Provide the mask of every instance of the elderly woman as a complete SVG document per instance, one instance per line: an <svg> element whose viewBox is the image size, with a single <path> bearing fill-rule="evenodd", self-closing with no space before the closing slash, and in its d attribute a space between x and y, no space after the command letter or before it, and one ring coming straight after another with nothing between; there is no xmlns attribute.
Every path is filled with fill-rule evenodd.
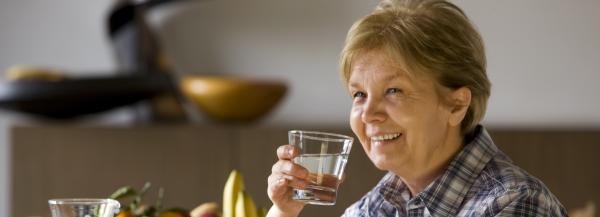
<svg viewBox="0 0 600 217"><path fill-rule="evenodd" d="M510 159L497 148L484 128L478 124L484 116L491 85L486 74L486 62L483 43L480 36L461 9L448 1L385 1L371 14L357 21L349 31L341 59L341 70L350 95L353 99L350 120L351 127L370 159L377 168L388 172L375 187L361 199L347 209L343 216L567 216L566 210L542 182L511 163ZM305 205L292 199L292 188L306 188L308 170L290 161L299 153L293 146L285 145L278 148L277 153L279 160L274 166L268 181L268 194L273 204L267 216L298 216Z"/></svg>

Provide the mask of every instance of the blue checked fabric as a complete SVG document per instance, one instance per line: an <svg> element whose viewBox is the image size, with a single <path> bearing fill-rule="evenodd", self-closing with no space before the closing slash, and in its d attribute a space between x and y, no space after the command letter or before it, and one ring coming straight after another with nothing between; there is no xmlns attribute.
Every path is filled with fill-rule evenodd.
<svg viewBox="0 0 600 217"><path fill-rule="evenodd" d="M495 146L486 130L482 126L478 126L475 131L474 138L460 152L450 164L443 174L422 191L411 199L409 190L399 177L392 173L386 174L376 186L362 198L347 209L343 215L345 217L398 217L431 216L437 217L456 216L568 216L565 209L558 200L541 181L526 172L513 164L510 159Z"/></svg>

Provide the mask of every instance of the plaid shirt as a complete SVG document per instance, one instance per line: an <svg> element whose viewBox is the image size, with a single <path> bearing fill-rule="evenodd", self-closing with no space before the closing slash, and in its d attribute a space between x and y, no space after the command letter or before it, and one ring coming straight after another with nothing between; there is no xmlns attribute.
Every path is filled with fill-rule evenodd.
<svg viewBox="0 0 600 217"><path fill-rule="evenodd" d="M541 181L532 176L513 164L510 159L495 146L490 137L483 127L478 126L472 139L453 160L443 174L411 199L409 190L399 177L390 172L382 178L378 185L358 201L347 209L343 216L348 217L376 217L433 216L437 217L448 216L568 216L565 209L558 200Z"/></svg>

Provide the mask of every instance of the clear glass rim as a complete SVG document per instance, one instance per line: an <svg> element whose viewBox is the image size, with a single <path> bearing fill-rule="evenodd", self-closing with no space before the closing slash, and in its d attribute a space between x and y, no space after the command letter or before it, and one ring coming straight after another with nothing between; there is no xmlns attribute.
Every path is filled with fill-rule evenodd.
<svg viewBox="0 0 600 217"><path fill-rule="evenodd" d="M344 135L335 133L321 132L315 131L295 130L291 130L287 133L291 136L303 136L301 137L306 138L323 141L338 142L350 141L351 143L354 139L355 138L348 136ZM327 136L338 137L336 138L331 138L321 137L325 135Z"/></svg>
<svg viewBox="0 0 600 217"><path fill-rule="evenodd" d="M115 206L118 208L120 207L120 203L118 201L111 199L106 199L86 198L70 198L66 199L51 199L47 202L51 205L63 205L82 204L91 205L102 204L106 204Z"/></svg>

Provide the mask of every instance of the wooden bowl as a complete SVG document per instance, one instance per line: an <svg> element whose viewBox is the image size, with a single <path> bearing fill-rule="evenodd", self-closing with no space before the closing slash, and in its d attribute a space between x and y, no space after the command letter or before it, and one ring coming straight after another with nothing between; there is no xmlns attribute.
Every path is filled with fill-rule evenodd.
<svg viewBox="0 0 600 217"><path fill-rule="evenodd" d="M256 120L264 116L273 109L286 93L287 87L285 83L278 81L256 80L229 77L207 76L189 76L182 78L181 85L182 93L194 104L209 117L219 121L230 122L248 122Z"/></svg>

